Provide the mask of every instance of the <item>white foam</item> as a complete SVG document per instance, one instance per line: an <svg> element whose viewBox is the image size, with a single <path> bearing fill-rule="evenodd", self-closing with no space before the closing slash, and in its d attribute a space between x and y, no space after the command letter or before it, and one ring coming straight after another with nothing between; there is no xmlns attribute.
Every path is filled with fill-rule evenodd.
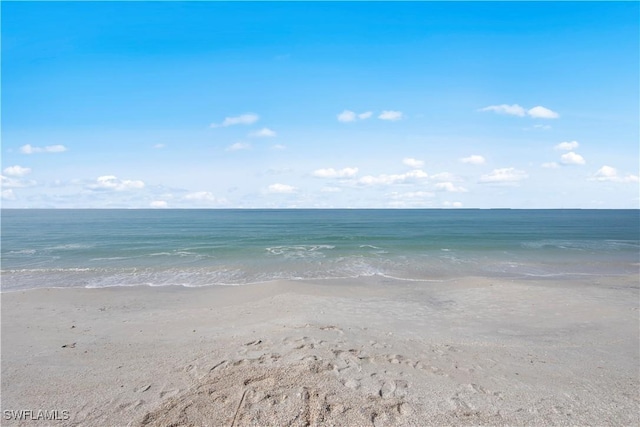
<svg viewBox="0 0 640 427"><path fill-rule="evenodd" d="M320 245L300 245L280 246L268 247L264 249L270 254L275 255L282 256L285 258L316 258L323 257L326 255L321 251L335 249L336 246L319 244Z"/></svg>
<svg viewBox="0 0 640 427"><path fill-rule="evenodd" d="M37 251L34 249L25 249L23 250L17 250L9 251L8 254L27 255L32 255L36 253Z"/></svg>
<svg viewBox="0 0 640 427"><path fill-rule="evenodd" d="M73 244L67 244L59 245L47 248L49 250L69 250L86 249L94 247L92 246L94 245L82 244L75 243Z"/></svg>

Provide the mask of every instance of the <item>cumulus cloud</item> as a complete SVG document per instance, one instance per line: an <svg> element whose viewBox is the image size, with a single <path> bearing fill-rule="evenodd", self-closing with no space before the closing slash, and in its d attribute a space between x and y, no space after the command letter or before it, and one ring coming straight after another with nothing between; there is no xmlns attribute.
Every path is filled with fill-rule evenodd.
<svg viewBox="0 0 640 427"><path fill-rule="evenodd" d="M276 136L276 132L270 129L265 127L257 131L252 132L248 135L251 137L274 137Z"/></svg>
<svg viewBox="0 0 640 427"><path fill-rule="evenodd" d="M580 155L572 151L566 153L561 156L561 162L566 165L584 165L586 162L584 158Z"/></svg>
<svg viewBox="0 0 640 427"><path fill-rule="evenodd" d="M162 200L155 200L157 201L152 201L149 206L152 208L166 208L168 207L168 203L166 201Z"/></svg>
<svg viewBox="0 0 640 427"><path fill-rule="evenodd" d="M58 153L63 152L68 150L64 145L54 145L42 147L38 147L30 145L31 144L26 144L19 149L24 154L47 153Z"/></svg>
<svg viewBox="0 0 640 427"><path fill-rule="evenodd" d="M484 164L486 160L483 156L479 155L470 155L470 156L462 158L459 160L463 163L475 165L479 165Z"/></svg>
<svg viewBox="0 0 640 427"><path fill-rule="evenodd" d="M382 120L393 121L397 121L402 119L403 117L403 113L399 111L388 110L384 110L378 117L378 119Z"/></svg>
<svg viewBox="0 0 640 427"><path fill-rule="evenodd" d="M383 174L376 176L369 175L363 177L358 180L358 183L365 185L384 185L399 184L411 181L414 181L428 178L428 174L420 169L416 169L403 174Z"/></svg>
<svg viewBox="0 0 640 427"><path fill-rule="evenodd" d="M356 113L352 111L348 110L344 110L343 112L337 115L337 117L338 121L346 123L347 122L351 122L356 121L357 117Z"/></svg>
<svg viewBox="0 0 640 427"><path fill-rule="evenodd" d="M293 193L297 191L296 187L290 185L278 183L274 183L276 184L272 184L267 187L267 191L268 193L279 194L286 194Z"/></svg>
<svg viewBox="0 0 640 427"><path fill-rule="evenodd" d="M511 184L516 183L523 180L529 176L524 171L520 170L510 167L511 168L503 168L495 169L488 174L481 175L479 182L481 183L498 184Z"/></svg>
<svg viewBox="0 0 640 427"><path fill-rule="evenodd" d="M410 167L418 169L424 166L424 161L413 158L404 158L403 161L404 164Z"/></svg>
<svg viewBox="0 0 640 427"><path fill-rule="evenodd" d="M15 194L12 189L3 189L1 193L1 199L4 200L16 200L17 198Z"/></svg>
<svg viewBox="0 0 640 427"><path fill-rule="evenodd" d="M553 147L555 150L564 151L571 151L576 149L579 147L579 143L576 141L572 141L568 142L562 142Z"/></svg>
<svg viewBox="0 0 640 427"><path fill-rule="evenodd" d="M605 165L600 168L594 175L591 179L592 180L603 182L633 183L639 182L639 177L636 175L628 174L625 176L620 176L615 168Z"/></svg>
<svg viewBox="0 0 640 427"><path fill-rule="evenodd" d="M349 122L353 122L357 120L365 120L371 117L373 113L369 111L361 113L356 113L350 110L345 110L337 116L338 121L345 123Z"/></svg>
<svg viewBox="0 0 640 427"><path fill-rule="evenodd" d="M242 142L238 142L231 145L226 148L226 151L232 151L247 150L251 148L251 144Z"/></svg>
<svg viewBox="0 0 640 427"><path fill-rule="evenodd" d="M236 125L249 125L254 123L259 120L259 115L252 113L247 113L239 116L233 117L226 117L223 122L218 124L214 123L210 125L211 128L226 127Z"/></svg>
<svg viewBox="0 0 640 427"><path fill-rule="evenodd" d="M527 113L530 117L534 118L555 119L559 117L558 113L551 110L542 106L537 106L528 110Z"/></svg>
<svg viewBox="0 0 640 427"><path fill-rule="evenodd" d="M358 171L357 167L348 167L338 170L331 168L317 169L311 174L315 177L322 178L347 178L354 177Z"/></svg>
<svg viewBox="0 0 640 427"><path fill-rule="evenodd" d="M542 106L537 106L527 110L523 107L517 104L510 105L506 104L502 104L498 105L487 106L478 110L482 112L491 111L499 114L510 115L521 117L527 115L530 117L535 118L554 119L559 117L559 114L549 109Z"/></svg>
<svg viewBox="0 0 640 427"><path fill-rule="evenodd" d="M87 186L90 190L99 191L125 191L141 189L145 187L145 183L140 180L121 180L115 176L109 175L111 176L101 176L96 179L96 182Z"/></svg>
<svg viewBox="0 0 640 427"><path fill-rule="evenodd" d="M465 188L461 186L456 186L454 183L450 182L442 182L435 184L435 188L437 191L456 192L466 192L469 191Z"/></svg>
<svg viewBox="0 0 640 427"><path fill-rule="evenodd" d="M517 104L510 105L504 104L499 105L494 105L485 107L478 110L482 112L491 111L500 114L513 115L523 117L526 112L524 108Z"/></svg>
<svg viewBox="0 0 640 427"><path fill-rule="evenodd" d="M553 169L555 169L559 167L560 166L558 163L554 162L546 162L541 165L542 168Z"/></svg>
<svg viewBox="0 0 640 427"><path fill-rule="evenodd" d="M14 165L6 168L2 171L7 175L10 176L21 177L30 173L31 169L27 167L23 167L18 165Z"/></svg>

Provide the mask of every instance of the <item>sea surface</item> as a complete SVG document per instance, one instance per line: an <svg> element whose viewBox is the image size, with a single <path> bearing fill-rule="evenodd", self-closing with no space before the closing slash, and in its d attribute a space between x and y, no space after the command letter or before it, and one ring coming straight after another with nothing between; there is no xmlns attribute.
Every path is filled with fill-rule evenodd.
<svg viewBox="0 0 640 427"><path fill-rule="evenodd" d="M567 278L587 276L638 274L640 251L640 211L636 210L8 210L1 211L1 290L8 291L48 287L168 286L173 285L193 287L223 285L239 285L283 279L298 280L370 277L375 276L414 281L441 281L467 276L514 278Z"/></svg>

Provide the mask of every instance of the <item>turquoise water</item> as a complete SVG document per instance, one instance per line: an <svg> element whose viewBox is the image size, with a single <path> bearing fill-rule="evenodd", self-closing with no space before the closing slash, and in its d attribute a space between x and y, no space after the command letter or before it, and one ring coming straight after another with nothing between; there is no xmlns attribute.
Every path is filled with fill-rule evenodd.
<svg viewBox="0 0 640 427"><path fill-rule="evenodd" d="M564 277L638 274L640 248L640 215L638 210L2 210L2 291L47 287L155 286L174 285L190 286L237 285L281 279L322 279L378 276L407 280L442 280L466 276L560 278Z"/></svg>

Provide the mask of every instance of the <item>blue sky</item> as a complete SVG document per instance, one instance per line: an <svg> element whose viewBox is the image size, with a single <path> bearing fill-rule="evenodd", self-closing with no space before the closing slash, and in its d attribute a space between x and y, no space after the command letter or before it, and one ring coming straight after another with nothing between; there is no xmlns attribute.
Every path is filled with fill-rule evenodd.
<svg viewBox="0 0 640 427"><path fill-rule="evenodd" d="M393 2L254 3L174 2L56 3L2 2L2 207L71 208L305 207L639 208L639 3Z"/></svg>

